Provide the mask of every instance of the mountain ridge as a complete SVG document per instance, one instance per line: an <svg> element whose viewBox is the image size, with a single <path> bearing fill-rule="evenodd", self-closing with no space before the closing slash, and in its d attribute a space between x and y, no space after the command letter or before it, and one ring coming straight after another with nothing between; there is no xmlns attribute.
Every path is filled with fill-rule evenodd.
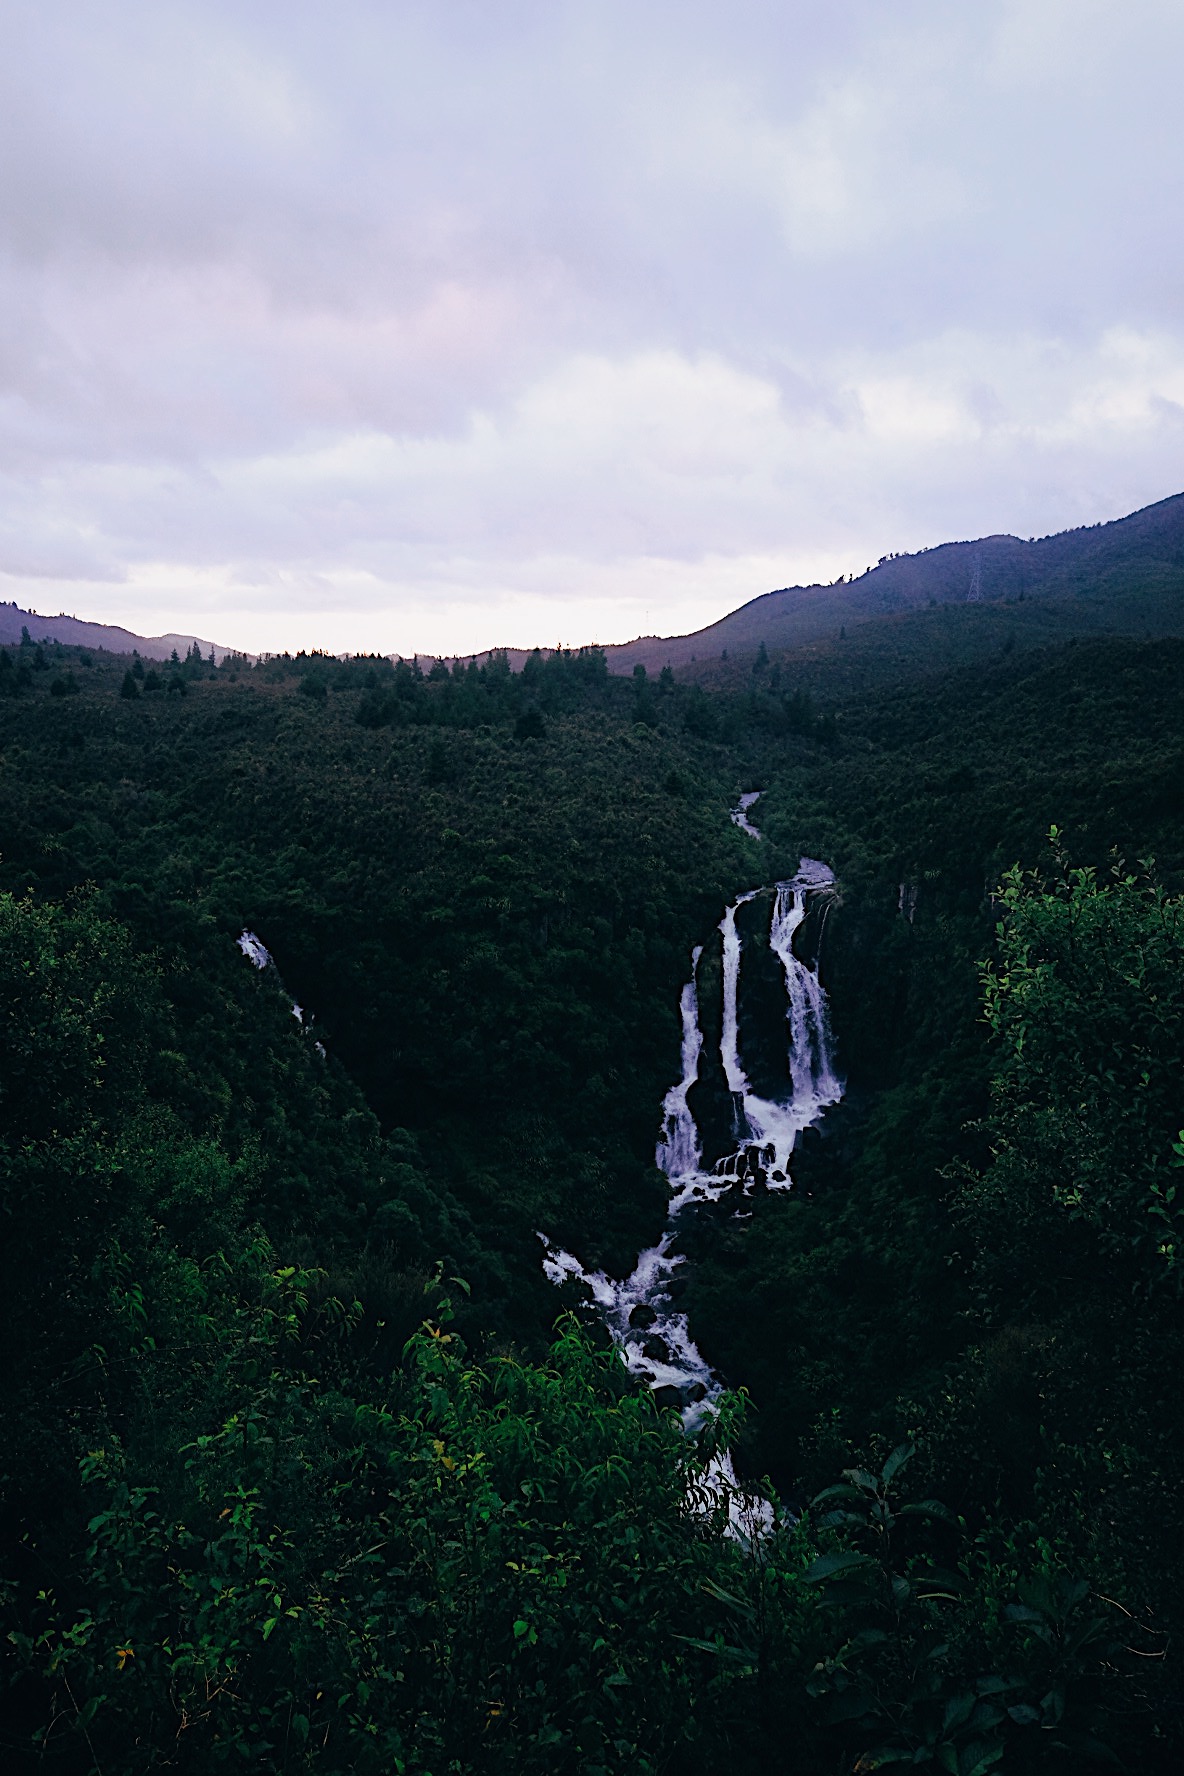
<svg viewBox="0 0 1184 1776"><path fill-rule="evenodd" d="M57 641L65 645L95 648L121 654L137 652L147 658L168 660L174 650L182 657L195 643L206 658L212 650L216 662L237 651L192 634L171 633L145 637L119 626L90 621L62 613L54 617L45 616L12 603L0 603L0 644L20 643L22 629L26 627L33 642Z"/></svg>
<svg viewBox="0 0 1184 1776"><path fill-rule="evenodd" d="M1184 633L1184 493L1178 493L1115 520L1027 539L1005 533L943 543L912 553L886 555L860 576L763 592L702 629L672 636L648 635L602 647L611 673L629 676L639 664L649 672L668 666L692 678L730 656L751 657L762 647L780 652L835 642L848 628L948 605L1000 605L1032 599L1076 607L1087 631ZM0 644L19 642L23 626L33 639L166 659L195 645L220 661L236 650L187 633L145 637L123 628L62 615L50 618L10 603L0 605ZM468 654L418 657L446 662L503 655L517 671L535 651L548 657L554 649L499 647ZM1148 621L1147 590L1152 581L1152 621ZM1143 602L1131 591L1138 584Z"/></svg>
<svg viewBox="0 0 1184 1776"><path fill-rule="evenodd" d="M639 662L650 671L668 664L675 668L718 657L723 650L755 653L760 647L784 649L835 637L843 627L943 604L990 603L1054 597L1082 598L1104 592L1104 577L1117 569L1165 567L1179 575L1179 591L1184 595L1184 494L1177 494L1117 520L1027 540L1004 533L942 544L911 554L886 556L860 576L825 585L789 587L764 593L700 630L676 637L646 637L604 648L612 672L631 672Z"/></svg>
<svg viewBox="0 0 1184 1776"><path fill-rule="evenodd" d="M700 630L672 636L648 635L602 647L611 673L628 675L640 664L650 673L667 665L691 678L730 655L755 655L761 646L781 652L836 641L848 625L860 625L947 605L998 605L1035 599L1092 604L1084 629L1141 632L1147 627L1144 609L1126 611L1107 576L1155 571L1160 606L1155 627L1163 626L1165 592L1178 607L1167 613L1165 633L1184 628L1184 494L1180 492L1117 519L1027 539L1006 533L942 543L911 553L887 555L859 576L765 591ZM479 662L501 653L517 671L534 650L496 647L475 655ZM1114 622L1106 622L1105 602L1109 601Z"/></svg>

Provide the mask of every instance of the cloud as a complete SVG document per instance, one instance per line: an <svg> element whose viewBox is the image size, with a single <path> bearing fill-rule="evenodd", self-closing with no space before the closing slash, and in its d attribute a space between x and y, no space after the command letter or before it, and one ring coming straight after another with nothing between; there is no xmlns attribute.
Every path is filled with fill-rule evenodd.
<svg viewBox="0 0 1184 1776"><path fill-rule="evenodd" d="M65 578L79 610L145 627L191 626L233 643L464 649L564 629L566 639L688 628L771 586L858 569L884 552L1002 528L1029 534L1119 513L1181 487L1181 119L1174 92L1184 18L1166 4L1002 0L957 14L935 1L712 5L400 4L347 0L330 15L310 0L37 6L13 0L11 48L0 74L0 399L0 585L28 603Z"/></svg>

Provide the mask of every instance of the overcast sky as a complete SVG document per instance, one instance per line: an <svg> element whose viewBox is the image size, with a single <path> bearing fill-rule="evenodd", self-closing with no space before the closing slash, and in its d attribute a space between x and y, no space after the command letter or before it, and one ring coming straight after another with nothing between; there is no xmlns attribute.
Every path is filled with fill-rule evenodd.
<svg viewBox="0 0 1184 1776"><path fill-rule="evenodd" d="M425 0L0 0L0 598L152 631L187 628L232 646L421 652L623 639L695 628L767 589L860 571L883 553L1004 530L1027 536L1112 517L1184 489L1184 7L1174 0Z"/></svg>

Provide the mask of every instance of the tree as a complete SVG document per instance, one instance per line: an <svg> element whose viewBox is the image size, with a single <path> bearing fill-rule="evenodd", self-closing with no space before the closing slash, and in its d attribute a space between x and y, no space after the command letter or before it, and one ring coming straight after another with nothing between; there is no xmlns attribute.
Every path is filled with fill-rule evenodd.
<svg viewBox="0 0 1184 1776"><path fill-rule="evenodd" d="M125 672L119 693L121 698L130 700L139 697L139 688L133 672L130 668Z"/></svg>
<svg viewBox="0 0 1184 1776"><path fill-rule="evenodd" d="M783 699L783 707L786 727L789 733L806 736L811 735L815 729L816 715L814 703L809 692L798 689Z"/></svg>
<svg viewBox="0 0 1184 1776"><path fill-rule="evenodd" d="M545 738L546 726L543 716L538 709L534 708L523 712L517 719L514 732L516 740L521 741Z"/></svg>
<svg viewBox="0 0 1184 1776"><path fill-rule="evenodd" d="M1177 1201L1174 1148L1181 1120L1180 1078L1184 1073L1184 902L1167 897L1146 865L1131 872L1119 859L1107 874L1071 865L1053 827L1049 868L1007 872L1000 891L999 959L983 968L986 1019L998 1043L991 1121L995 1149L994 1186L1089 1225L1097 1239L1119 1260L1137 1253L1149 1279L1177 1287L1184 1281L1184 1224Z"/></svg>

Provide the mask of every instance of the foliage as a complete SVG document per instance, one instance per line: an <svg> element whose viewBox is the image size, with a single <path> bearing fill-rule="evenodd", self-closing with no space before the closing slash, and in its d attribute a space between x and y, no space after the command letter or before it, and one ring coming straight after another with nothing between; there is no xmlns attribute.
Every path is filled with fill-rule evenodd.
<svg viewBox="0 0 1184 1776"><path fill-rule="evenodd" d="M453 1334L432 1323L410 1342L407 1369L373 1399L359 1399L301 1371L319 1337L309 1322L306 1277L258 1269L258 1304L218 1330L241 1374L235 1412L191 1441L168 1493L133 1483L125 1456L104 1447L83 1457L89 1536L75 1606L43 1592L34 1629L18 1636L19 1651L43 1676L51 1699L45 1746L80 1738L96 1767L157 1768L162 1747L177 1767L215 1768L251 1759L285 1771L492 1770L651 1769L664 1733L683 1737L690 1700L686 1673L671 1656L673 1626L701 1614L694 1583L702 1557L684 1500L696 1453L645 1396L626 1395L576 1327L563 1329L547 1368L529 1368L509 1357L474 1369Z"/></svg>
<svg viewBox="0 0 1184 1776"><path fill-rule="evenodd" d="M1179 1082L1184 1065L1184 903L1168 898L1153 879L1116 863L1101 881L1093 868L1072 868L1053 828L1054 876L1012 869L1003 879L999 955L984 971L986 1017L999 1047L991 1124L996 1144L991 1186L1007 1195L1012 1210L1034 1198L1051 1200L1071 1218L1085 1221L1119 1263L1135 1257L1145 1279L1178 1285L1176 1262L1181 1230L1171 1142L1180 1120Z"/></svg>
<svg viewBox="0 0 1184 1776"><path fill-rule="evenodd" d="M1015 647L999 631L975 671L941 671L934 627L762 661L713 690L662 675L611 678L598 651L447 664L324 657L174 661L161 677L110 655L0 647L0 1044L3 1604L12 1671L5 1749L67 1770L214 1767L219 1760L295 1769L769 1769L792 1743L805 1768L847 1770L905 1758L945 1770L1074 1768L1116 1746L1140 1768L1174 1767L1184 1431L1177 1409L1180 1110L1181 646L1114 639L1036 651L1025 604ZM688 1224L685 1304L698 1342L753 1403L720 1426L742 1475L771 1474L788 1503L774 1532L750 1545L727 1535L712 1442L688 1443L581 1324L548 1331L556 1300L538 1270L537 1226L620 1272L657 1233L664 1196L652 1168L655 1110L678 1068L678 991L727 898L791 870L802 852L834 863L840 891L816 926L849 1093L795 1159L796 1192L753 1204L752 1220ZM761 786L761 850L726 821L738 790ZM244 926L260 933L277 962L256 973L234 946ZM472 1284L444 1320L437 1267ZM1158 855L1164 886L1110 854ZM1054 820L1059 854L1038 864Z"/></svg>

